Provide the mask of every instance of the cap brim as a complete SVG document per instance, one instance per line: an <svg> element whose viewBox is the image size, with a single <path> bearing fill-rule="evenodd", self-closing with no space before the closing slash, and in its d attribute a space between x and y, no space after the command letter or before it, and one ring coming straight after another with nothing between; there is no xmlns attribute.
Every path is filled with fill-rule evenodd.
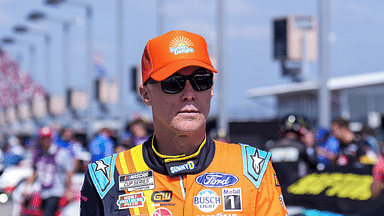
<svg viewBox="0 0 384 216"><path fill-rule="evenodd" d="M198 61L194 59L181 59L183 60L175 61L162 68L151 75L150 77L156 81L162 81L169 77L181 69L190 66L196 66L205 68L217 74L217 70L210 65L200 61Z"/></svg>

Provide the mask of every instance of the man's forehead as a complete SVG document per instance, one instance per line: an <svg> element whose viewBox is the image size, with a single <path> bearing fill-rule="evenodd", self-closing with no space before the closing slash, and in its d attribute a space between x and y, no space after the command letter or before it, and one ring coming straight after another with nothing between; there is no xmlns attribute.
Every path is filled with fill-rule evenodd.
<svg viewBox="0 0 384 216"><path fill-rule="evenodd" d="M200 68L196 66L189 66L184 68L183 68L177 71L176 73L184 75L191 74Z"/></svg>

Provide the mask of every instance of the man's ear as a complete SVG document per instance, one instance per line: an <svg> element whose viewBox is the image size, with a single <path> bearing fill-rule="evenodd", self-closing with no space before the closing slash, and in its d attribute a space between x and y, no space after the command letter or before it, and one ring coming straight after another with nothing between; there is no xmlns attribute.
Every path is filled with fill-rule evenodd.
<svg viewBox="0 0 384 216"><path fill-rule="evenodd" d="M140 93L140 95L143 101L147 106L151 106L151 102L150 97L149 90L148 86L144 85L146 86L140 85L139 89Z"/></svg>
<svg viewBox="0 0 384 216"><path fill-rule="evenodd" d="M211 91L211 99L214 95L214 88L212 86Z"/></svg>

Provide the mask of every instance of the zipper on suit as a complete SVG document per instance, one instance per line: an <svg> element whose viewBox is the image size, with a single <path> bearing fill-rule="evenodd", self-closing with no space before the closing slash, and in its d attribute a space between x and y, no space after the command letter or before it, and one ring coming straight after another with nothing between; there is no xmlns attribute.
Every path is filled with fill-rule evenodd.
<svg viewBox="0 0 384 216"><path fill-rule="evenodd" d="M183 181L183 177L181 174L179 177L180 181L180 185L182 194L183 195L183 199L185 202L185 189Z"/></svg>

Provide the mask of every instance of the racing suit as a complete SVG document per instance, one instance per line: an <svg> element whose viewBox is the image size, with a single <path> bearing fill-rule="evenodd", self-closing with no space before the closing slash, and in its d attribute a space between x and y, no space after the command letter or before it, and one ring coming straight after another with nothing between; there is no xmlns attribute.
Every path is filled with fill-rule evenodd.
<svg viewBox="0 0 384 216"><path fill-rule="evenodd" d="M280 187L270 160L271 154L244 144L229 144L216 141L208 138L203 141L196 153L188 156L183 155L171 157L159 154L154 147L156 142L151 136L145 143L128 150L103 159L89 165L81 193L81 215L114 215L179 216L183 215L188 216L196 215L201 216L215 215L230 216L253 215L287 215Z"/></svg>

